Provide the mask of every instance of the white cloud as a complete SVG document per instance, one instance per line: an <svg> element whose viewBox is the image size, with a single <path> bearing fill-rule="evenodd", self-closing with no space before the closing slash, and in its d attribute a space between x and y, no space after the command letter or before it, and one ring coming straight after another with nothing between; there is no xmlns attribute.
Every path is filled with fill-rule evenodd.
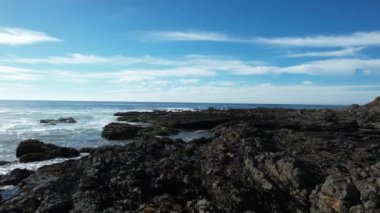
<svg viewBox="0 0 380 213"><path fill-rule="evenodd" d="M236 82L230 81L213 81L208 83L210 84L208 85L217 86L233 86L237 83Z"/></svg>
<svg viewBox="0 0 380 213"><path fill-rule="evenodd" d="M0 80L5 81L27 81L34 80L36 77L32 71L28 69L21 68L9 66L1 66L0 64Z"/></svg>
<svg viewBox="0 0 380 213"><path fill-rule="evenodd" d="M170 82L169 81L161 80L157 80L153 81L150 81L146 83L152 85L157 86L164 86L169 85Z"/></svg>
<svg viewBox="0 0 380 213"><path fill-rule="evenodd" d="M256 38L256 42L273 45L286 46L311 47L339 47L362 46L376 46L380 45L380 31L374 31L370 32L358 32L346 35L331 35L329 36L325 35L321 35L304 37L289 37L267 38Z"/></svg>
<svg viewBox="0 0 380 213"><path fill-rule="evenodd" d="M245 38L232 36L219 32L195 31L151 31L149 32L145 32L139 37L143 40L150 41L200 41L221 42L242 43L255 44L259 43L273 45L284 46L307 47L344 47L367 46L376 46L380 45L380 31L357 32L344 35L320 35L300 37L273 37L275 38L257 37ZM334 53L339 55L344 53Z"/></svg>
<svg viewBox="0 0 380 213"><path fill-rule="evenodd" d="M209 102L232 103L255 103L284 104L350 104L355 103L362 104L371 100L379 94L380 90L380 85L355 86L351 85L336 85L332 86L310 85L282 85L284 86L266 84L248 86L230 87L191 85L169 88L156 88L154 91L149 88L143 88L137 89L131 88L127 88L120 90L109 91L107 98L111 99L134 101L156 101L179 102Z"/></svg>
<svg viewBox="0 0 380 213"><path fill-rule="evenodd" d="M12 45L21 45L38 43L45 42L55 42L62 41L58 39L46 34L46 33L19 28L0 27L0 46L1 44Z"/></svg>
<svg viewBox="0 0 380 213"><path fill-rule="evenodd" d="M124 65L140 64L163 65L175 65L176 62L171 60L160 58L154 57L147 55L139 57L128 57L119 55L109 56L100 56L92 54L87 55L79 53L73 53L66 56L52 56L40 58L19 58L15 57L1 58L0 60L4 62L10 63L29 64L41 64L64 65L78 65L83 64L88 65L95 64Z"/></svg>
<svg viewBox="0 0 380 213"><path fill-rule="evenodd" d="M301 82L305 85L312 85L313 83L313 81L306 80Z"/></svg>
<svg viewBox="0 0 380 213"><path fill-rule="evenodd" d="M105 72L101 72L53 70L36 70L7 66L0 66L0 83L13 82L0 87L0 98L4 99L12 97L22 99L53 99L57 98L69 100L114 100L137 101L176 101L199 102L235 102L268 103L297 103L320 104L326 103L337 104L364 103L378 95L380 91L380 85L368 85L354 86L350 85L336 86L321 86L306 79L298 85L282 85L262 84L258 85L240 84L234 81L220 81L216 78L206 85L202 84L177 84L180 80L185 83L195 83L202 77L217 77L217 67L214 71L209 60L203 67L184 67L165 69L124 70ZM286 67L279 67L247 65L247 62L242 61L244 66L252 66L252 74L248 68L242 69L242 73L237 72L237 68L228 73L250 75L278 73L305 73L314 75L321 74L349 74L355 72L355 68L359 67L368 73L379 73L380 60L340 59L319 61ZM79 83L87 82L90 84L82 84L78 87L68 84L63 87L55 87L48 91L38 82L32 82L32 80L38 80L59 81ZM26 81L36 87L29 90L24 87L17 87L18 83ZM240 68L241 63L227 62L230 67ZM171 87L164 87L170 83ZM102 88L107 85L111 88ZM99 91L95 95L94 90Z"/></svg>
<svg viewBox="0 0 380 213"><path fill-rule="evenodd" d="M238 39L236 39L222 33L218 32L193 31L151 31L149 32L144 32L142 36L142 40L155 41L202 41L223 42L242 42Z"/></svg>
<svg viewBox="0 0 380 213"><path fill-rule="evenodd" d="M286 57L296 58L303 57L338 57L351 56L355 55L364 48L362 47L357 47L353 48L346 48L341 50L329 51L325 51L313 52L295 53L283 55Z"/></svg>
<svg viewBox="0 0 380 213"><path fill-rule="evenodd" d="M373 75L380 74L380 59L337 59L319 60L281 67L280 66L260 65L255 62L227 57L209 57L205 56L191 57L187 56L174 59L156 59L160 61L166 61L166 67L154 67L149 68L149 62L145 65L143 59L145 56L140 59L136 57L137 64L126 64L111 68L107 66L107 70L101 71L68 69L66 70L57 69L54 64L50 67L35 69L28 69L16 66L0 66L1 79L18 80L55 79L55 81L84 82L93 81L120 82L131 82L161 80L167 80L167 78L187 79L190 78L196 79L205 78L216 78L221 75L270 75L293 74L336 76L354 75L358 70L368 75ZM87 63L90 61L103 61L102 57L93 55L93 57L77 57L80 63ZM231 82L219 82L219 85L226 86ZM186 83L195 83L194 79ZM213 82L215 87L217 82ZM147 67L144 69L139 67Z"/></svg>
<svg viewBox="0 0 380 213"><path fill-rule="evenodd" d="M142 79L150 79L160 77L182 77L186 76L201 77L212 77L221 72L236 75L257 75L280 74L296 74L319 75L353 75L357 70L361 70L367 74L373 74L380 73L380 59L335 58L331 59L312 61L283 67L270 65L260 62L220 56L213 56L191 55L175 58L158 58L150 56L133 57L121 56L108 56L86 55L77 53L62 57L56 56L41 58L12 58L0 59L1 62L12 64L19 63L23 63L59 65L73 64L98 65L102 64L114 67L108 72L104 72L104 76L114 76L116 72L119 72L118 76L125 81L136 81ZM85 73L91 78L99 76L99 72ZM352 48L353 52L360 48ZM136 68L136 66L145 68L146 69ZM74 71L69 73L76 73Z"/></svg>
<svg viewBox="0 0 380 213"><path fill-rule="evenodd" d="M324 86L318 85L282 85L263 84L247 86L226 87L216 86L186 85L178 87L164 88L153 85L149 86L144 85L135 87L133 86L121 88L109 88L97 89L95 94L93 86L84 88L70 87L68 86L63 88L55 87L47 90L36 85L27 86L12 84L0 85L0 99L56 100L58 96L60 100L89 100L112 101L151 101L184 102L200 102L241 103L258 103L281 104L350 104L354 103L363 104L371 100L380 93L380 85L367 85L363 86L347 85Z"/></svg>
<svg viewBox="0 0 380 213"><path fill-rule="evenodd" d="M185 85L198 84L200 81L200 79L196 79L195 78L191 79L179 79L180 84Z"/></svg>
<svg viewBox="0 0 380 213"><path fill-rule="evenodd" d="M249 67L245 69L235 69L234 73L242 75L252 75L275 74L296 74L319 75L353 75L356 71L360 70L367 74L380 74L380 59L330 59L328 60L323 60L308 62L301 64L290 66L283 67L271 66L256 66Z"/></svg>

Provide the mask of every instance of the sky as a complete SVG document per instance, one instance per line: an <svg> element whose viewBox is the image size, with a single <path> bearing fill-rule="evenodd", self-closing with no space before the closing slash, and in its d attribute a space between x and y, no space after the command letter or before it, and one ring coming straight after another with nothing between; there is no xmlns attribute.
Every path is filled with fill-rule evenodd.
<svg viewBox="0 0 380 213"><path fill-rule="evenodd" d="M0 100L53 100L120 101L244 103L291 104L364 104L380 94L380 2L376 0L283 0L121 0L0 0Z"/></svg>

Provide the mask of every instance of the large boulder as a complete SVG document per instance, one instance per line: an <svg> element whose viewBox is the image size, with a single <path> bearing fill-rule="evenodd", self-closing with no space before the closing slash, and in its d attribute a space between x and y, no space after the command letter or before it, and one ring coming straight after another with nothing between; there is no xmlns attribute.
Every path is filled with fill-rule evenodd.
<svg viewBox="0 0 380 213"><path fill-rule="evenodd" d="M23 163L39 161L53 159L59 157L69 158L78 156L81 154L76 149L72 148L65 147L61 147L51 144L47 144L37 140L28 140L24 141L21 141L16 150L16 157L20 159L18 160Z"/></svg>
<svg viewBox="0 0 380 213"><path fill-rule="evenodd" d="M360 193L350 178L345 177L338 175L329 175L326 179L323 185L318 187L311 195L311 201L312 205L311 211L316 213L317 212L336 212L338 213L349 212L350 208L359 204L360 204Z"/></svg>
<svg viewBox="0 0 380 213"><path fill-rule="evenodd" d="M105 126L102 133L102 137L107 139L110 140L123 140L132 139L137 136L138 132L144 128L141 127L132 125L124 123L112 123Z"/></svg>

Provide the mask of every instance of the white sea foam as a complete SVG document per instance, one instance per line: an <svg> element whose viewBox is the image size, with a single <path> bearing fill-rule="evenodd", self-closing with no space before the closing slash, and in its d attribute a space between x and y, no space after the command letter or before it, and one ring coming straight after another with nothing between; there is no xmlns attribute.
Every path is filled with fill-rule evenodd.
<svg viewBox="0 0 380 213"><path fill-rule="evenodd" d="M43 166L57 164L57 163L61 163L65 161L75 159L79 159L87 155L89 155L85 153L83 153L79 156L74 158L57 158L49 160L36 162L22 163L17 162L17 161L1 166L0 167L0 175L4 175L9 173L10 172L15 169L26 169L34 171L38 169Z"/></svg>
<svg viewBox="0 0 380 213"><path fill-rule="evenodd" d="M205 130L198 130L196 131L182 131L174 135L169 136L169 138L174 139L180 139L186 142L187 142L191 141L195 139L199 139L204 137L205 138L209 138L211 137L211 133L209 131Z"/></svg>

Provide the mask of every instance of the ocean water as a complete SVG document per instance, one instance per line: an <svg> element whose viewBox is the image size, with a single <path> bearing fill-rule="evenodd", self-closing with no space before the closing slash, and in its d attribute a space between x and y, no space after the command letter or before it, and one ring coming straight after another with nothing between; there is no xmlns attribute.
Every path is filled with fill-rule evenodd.
<svg viewBox="0 0 380 213"><path fill-rule="evenodd" d="M122 111L141 111L164 110L182 110L205 109L210 107L222 109L237 108L275 107L286 108L306 109L315 108L336 108L341 106L301 105L274 105L252 104L223 104L191 103L168 103L126 102L81 102L59 101L0 101L0 161L16 161L15 152L17 146L19 142L27 139L37 139L48 143L52 143L57 145L77 148L86 147L95 147L117 143L108 141L101 138L101 132L103 127L107 124L117 119L112 114ZM40 119L57 119L62 117L74 117L78 123L72 124L47 125L38 123ZM198 135L203 136L208 133L200 132L193 133L189 132L184 132L172 138L182 138L186 140L190 140ZM4 167L0 167L1 174L5 172ZM35 168L31 165L29 166Z"/></svg>

